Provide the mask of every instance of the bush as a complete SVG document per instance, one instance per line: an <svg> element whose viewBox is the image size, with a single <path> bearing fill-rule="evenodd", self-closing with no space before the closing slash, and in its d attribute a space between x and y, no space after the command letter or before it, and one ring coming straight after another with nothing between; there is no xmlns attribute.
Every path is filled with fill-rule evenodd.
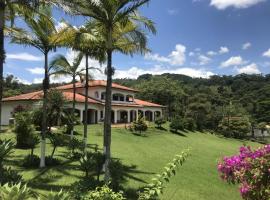
<svg viewBox="0 0 270 200"><path fill-rule="evenodd" d="M119 191L121 189L121 185L126 182L125 175L126 171L125 167L121 161L119 160L111 160L109 164L109 169L111 181L110 183L110 187L115 191Z"/></svg>
<svg viewBox="0 0 270 200"><path fill-rule="evenodd" d="M49 134L48 137L53 147L53 148L51 155L52 159L53 157L57 147L63 146L67 143L66 139L67 139L65 135L59 134Z"/></svg>
<svg viewBox="0 0 270 200"><path fill-rule="evenodd" d="M0 185L2 185L8 183L17 183L21 181L22 181L22 177L18 172L11 169L10 167L6 168L5 167L1 169L0 170Z"/></svg>
<svg viewBox="0 0 270 200"><path fill-rule="evenodd" d="M37 109L33 111L32 114L32 122L36 128L37 130L41 130L42 125L42 121L43 111L41 109Z"/></svg>
<svg viewBox="0 0 270 200"><path fill-rule="evenodd" d="M247 135L250 131L251 125L248 118L244 117L229 117L231 118L226 117L220 122L219 127L219 131L226 137L243 138L247 136Z"/></svg>
<svg viewBox="0 0 270 200"><path fill-rule="evenodd" d="M178 132L178 130L183 130L184 128L183 120L179 117L174 117L176 118L173 118L170 124L170 127L171 131L176 132Z"/></svg>
<svg viewBox="0 0 270 200"><path fill-rule="evenodd" d="M71 189L70 193L74 200L83 200L85 196L89 193L90 190L93 190L98 186L99 182L95 182L97 181L93 178L89 177L81 179L80 180L73 183L70 188L72 188Z"/></svg>
<svg viewBox="0 0 270 200"><path fill-rule="evenodd" d="M186 129L190 131L192 131L196 130L197 126L196 128L196 124L194 120L195 119L190 118L184 118L183 122L184 124L183 125L184 129Z"/></svg>
<svg viewBox="0 0 270 200"><path fill-rule="evenodd" d="M3 162L7 157L8 156L11 154L14 147L14 143L10 140L3 140L5 141L1 141L0 144L0 171L3 167Z"/></svg>
<svg viewBox="0 0 270 200"><path fill-rule="evenodd" d="M40 163L40 158L36 155L27 155L22 162L22 166L26 168L38 168Z"/></svg>
<svg viewBox="0 0 270 200"><path fill-rule="evenodd" d="M232 184L239 183L240 185L240 192L243 199L248 200L269 200L270 194L270 144L260 148L256 150L252 151L250 147L240 147L240 154L230 157L225 157L218 165L218 170L221 176L221 178L229 183L234 183Z"/></svg>
<svg viewBox="0 0 270 200"><path fill-rule="evenodd" d="M115 192L106 185L105 185L101 187L97 187L95 191L93 191L89 192L89 194L85 196L84 200L123 200L127 199L123 197L123 193L121 192L117 193Z"/></svg>
<svg viewBox="0 0 270 200"><path fill-rule="evenodd" d="M76 150L79 151L79 156L80 154L81 156L81 152L84 150L84 146L85 146L83 141L78 139L74 137L68 142L68 148L71 152L73 157L75 156L75 158L77 158L76 155L78 155L78 152L77 154Z"/></svg>
<svg viewBox="0 0 270 200"><path fill-rule="evenodd" d="M155 125L156 124L158 128L161 128L163 124L167 123L165 122L167 121L162 118L163 117L158 117L155 121Z"/></svg>
<svg viewBox="0 0 270 200"><path fill-rule="evenodd" d="M132 130L136 131L134 132L139 132L141 135L143 131L144 132L147 131L148 127L143 117L141 116L139 116L138 120L134 122L133 122L132 126Z"/></svg>
<svg viewBox="0 0 270 200"><path fill-rule="evenodd" d="M7 200L24 200L37 199L37 195L25 185L23 185L20 183L13 185L6 184L0 187L0 199Z"/></svg>
<svg viewBox="0 0 270 200"><path fill-rule="evenodd" d="M15 127L16 139L17 143L16 146L20 148L30 148L30 146L28 143L28 139L32 137L34 137L34 128L32 124L32 117L30 113L28 112L20 112L22 113L17 113L15 117Z"/></svg>

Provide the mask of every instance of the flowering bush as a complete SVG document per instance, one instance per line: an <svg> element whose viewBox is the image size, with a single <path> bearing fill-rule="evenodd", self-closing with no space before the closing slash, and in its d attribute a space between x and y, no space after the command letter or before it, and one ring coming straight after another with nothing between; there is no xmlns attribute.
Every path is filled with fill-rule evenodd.
<svg viewBox="0 0 270 200"><path fill-rule="evenodd" d="M250 147L240 147L240 154L235 156L229 157L224 157L222 161L218 165L218 170L221 175L221 178L226 181L233 184L238 183L240 184L240 192L243 199L248 200L270 200L270 144L253 151Z"/></svg>

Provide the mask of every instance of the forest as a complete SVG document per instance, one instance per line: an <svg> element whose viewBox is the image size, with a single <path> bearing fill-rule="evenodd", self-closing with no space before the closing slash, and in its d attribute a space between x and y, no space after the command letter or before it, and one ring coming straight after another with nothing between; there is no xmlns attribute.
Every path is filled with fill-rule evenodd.
<svg viewBox="0 0 270 200"><path fill-rule="evenodd" d="M158 75L144 74L135 79L114 79L114 82L130 87L138 89L137 98L158 103L167 106L166 113L166 117L169 121L173 118L182 118L190 129L205 130L210 130L214 131L227 129L226 125L227 121L231 120L231 125L239 126L236 134L239 134L239 127L243 128L242 132L247 132L248 128L261 127L265 127L265 124L270 122L270 75L252 75L242 74L234 76L220 76L216 75L212 76L208 79L200 78L193 78L188 76L177 74L166 74ZM25 85L21 83L14 76L10 75L5 77L4 82L4 93L5 97L33 91L40 90L42 86L39 84ZM224 131L229 134L233 134L232 126L228 128L231 130ZM52 84L52 87L57 86L62 84ZM237 137L240 135L231 135ZM226 122L222 124L225 120Z"/></svg>

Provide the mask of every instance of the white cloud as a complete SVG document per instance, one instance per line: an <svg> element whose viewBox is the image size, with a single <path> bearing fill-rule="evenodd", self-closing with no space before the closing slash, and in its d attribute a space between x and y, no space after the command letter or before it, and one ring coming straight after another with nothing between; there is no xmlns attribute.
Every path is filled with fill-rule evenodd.
<svg viewBox="0 0 270 200"><path fill-rule="evenodd" d="M208 57L204 55L201 55L198 57L199 61L200 66L201 65L205 65L209 63L210 61L211 63L211 58Z"/></svg>
<svg viewBox="0 0 270 200"><path fill-rule="evenodd" d="M217 52L212 51L208 51L207 54L209 56L213 56L217 55Z"/></svg>
<svg viewBox="0 0 270 200"><path fill-rule="evenodd" d="M26 61L42 61L44 60L43 56L37 56L27 53L20 53L16 54L7 54L7 59L21 60Z"/></svg>
<svg viewBox="0 0 270 200"><path fill-rule="evenodd" d="M152 53L146 54L145 59L154 61L158 62L169 63L170 65L177 66L181 66L185 63L186 57L185 52L186 54L186 48L185 46L181 44L177 44L174 51L171 52L167 57L163 56L161 56L158 54L150 54Z"/></svg>
<svg viewBox="0 0 270 200"><path fill-rule="evenodd" d="M221 63L221 67L223 68L233 66L237 66L242 65L248 62L244 60L243 59L241 56L234 56L236 57L232 57L225 61Z"/></svg>
<svg viewBox="0 0 270 200"><path fill-rule="evenodd" d="M30 85L32 83L29 81L24 79L18 78L16 79L21 83L25 84L26 85Z"/></svg>
<svg viewBox="0 0 270 200"><path fill-rule="evenodd" d="M33 74L41 75L45 73L43 68L35 67L37 68L27 68L26 70Z"/></svg>
<svg viewBox="0 0 270 200"><path fill-rule="evenodd" d="M266 57L270 57L270 47L268 50L263 53L263 56Z"/></svg>
<svg viewBox="0 0 270 200"><path fill-rule="evenodd" d="M43 78L34 78L32 82L35 84L39 84L43 82Z"/></svg>
<svg viewBox="0 0 270 200"><path fill-rule="evenodd" d="M211 0L211 1L210 5L215 7L220 10L223 10L229 7L239 8L247 8L262 2L267 1L265 0Z"/></svg>
<svg viewBox="0 0 270 200"><path fill-rule="evenodd" d="M137 67L133 67L129 69L125 70L116 70L114 77L115 78L130 78L134 79L143 74L150 73L148 74L158 75L166 73L181 74L193 77L197 77L208 78L213 75L214 75L214 73L210 71L208 71L202 68L200 69L196 69L188 67L178 68L164 68L158 65L155 67L147 70Z"/></svg>
<svg viewBox="0 0 270 200"><path fill-rule="evenodd" d="M241 73L248 74L259 74L261 73L259 69L258 68L257 64L253 63L251 64L240 68L236 68L237 71L240 75Z"/></svg>
<svg viewBox="0 0 270 200"><path fill-rule="evenodd" d="M171 51L173 52L169 55L170 63L175 66L180 65L180 66L184 64L185 62L185 57L186 47L184 45L178 44L177 43L175 51Z"/></svg>
<svg viewBox="0 0 270 200"><path fill-rule="evenodd" d="M189 52L189 56L191 57L195 55L195 53L193 52Z"/></svg>
<svg viewBox="0 0 270 200"><path fill-rule="evenodd" d="M251 43L249 42L246 43L242 45L242 49L245 50L249 49L251 47Z"/></svg>
<svg viewBox="0 0 270 200"><path fill-rule="evenodd" d="M226 47L220 47L219 54L225 54L229 52L229 49Z"/></svg>

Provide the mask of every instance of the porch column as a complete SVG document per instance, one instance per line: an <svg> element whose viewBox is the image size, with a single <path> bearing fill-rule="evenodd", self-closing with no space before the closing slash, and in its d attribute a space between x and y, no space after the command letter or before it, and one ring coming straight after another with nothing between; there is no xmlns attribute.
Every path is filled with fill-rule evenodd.
<svg viewBox="0 0 270 200"><path fill-rule="evenodd" d="M80 122L83 122L83 110L80 110Z"/></svg>
<svg viewBox="0 0 270 200"><path fill-rule="evenodd" d="M118 111L116 110L114 110L114 123L117 124L117 117Z"/></svg>
<svg viewBox="0 0 270 200"><path fill-rule="evenodd" d="M98 124L101 118L100 115L100 110L97 110L97 122Z"/></svg>
<svg viewBox="0 0 270 200"><path fill-rule="evenodd" d="M136 120L138 120L139 114L138 110L136 110Z"/></svg>
<svg viewBox="0 0 270 200"><path fill-rule="evenodd" d="M130 114L131 111L128 110L127 113L128 113L127 118L127 123L130 123L130 116L131 112ZM133 115L133 112L132 113Z"/></svg>

